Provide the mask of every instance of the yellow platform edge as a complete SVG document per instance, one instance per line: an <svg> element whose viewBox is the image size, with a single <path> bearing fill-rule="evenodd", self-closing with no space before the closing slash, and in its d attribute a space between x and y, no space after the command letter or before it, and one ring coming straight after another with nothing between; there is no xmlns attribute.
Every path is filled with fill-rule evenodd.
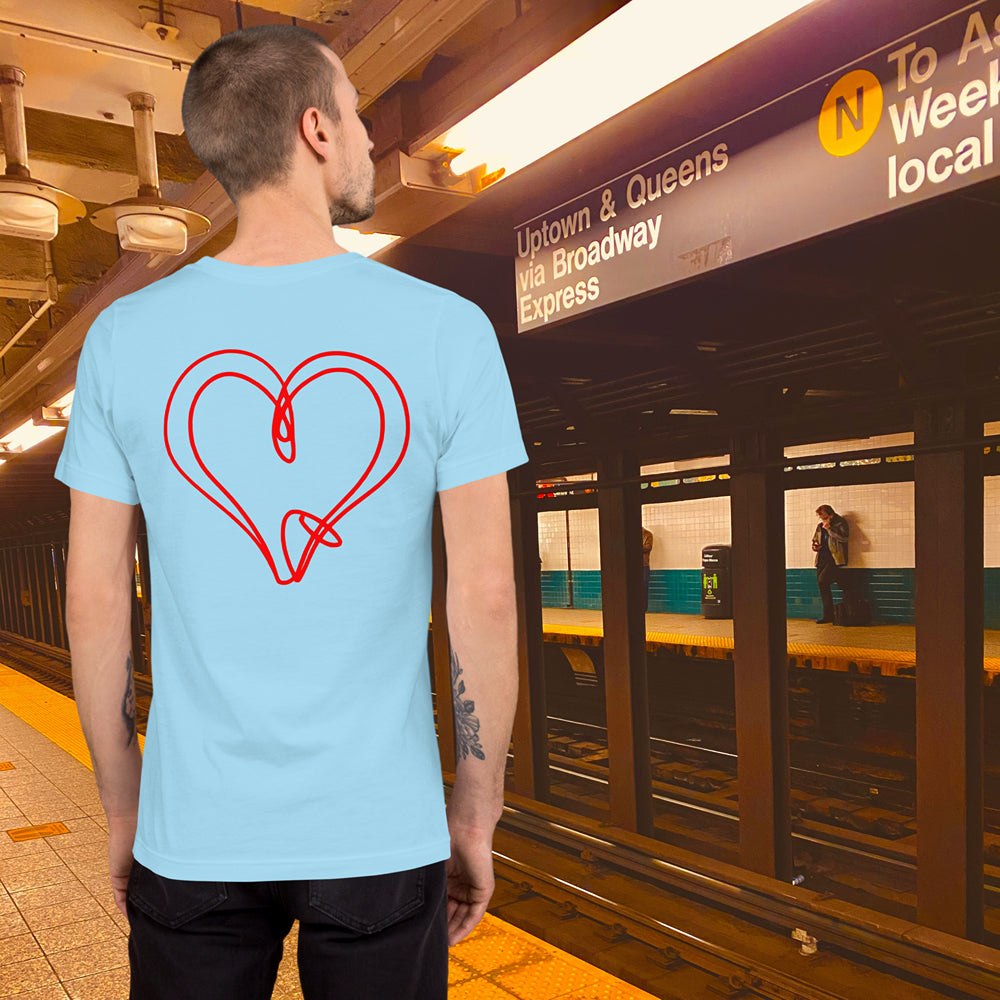
<svg viewBox="0 0 1000 1000"><path fill-rule="evenodd" d="M482 949L482 941L502 936L504 943L490 949L497 961L494 967L507 969L512 981L532 977L533 995L538 1000L642 1000L658 1000L654 996L598 968L487 912L475 931L450 949L450 954L460 961L462 968L452 968L452 974L458 973L458 985L469 1000L490 988L496 996L498 987L474 977L490 975L493 970L476 968L481 963L465 958ZM45 686L0 662L0 704L34 729L93 771L93 766L74 700ZM512 968L511 957L532 949L543 951L548 957L541 962L533 961L522 969ZM462 980L462 969L471 969L474 978ZM144 749L145 737L138 733L140 748ZM571 984L562 990L561 983ZM552 992L545 984L552 983Z"/></svg>

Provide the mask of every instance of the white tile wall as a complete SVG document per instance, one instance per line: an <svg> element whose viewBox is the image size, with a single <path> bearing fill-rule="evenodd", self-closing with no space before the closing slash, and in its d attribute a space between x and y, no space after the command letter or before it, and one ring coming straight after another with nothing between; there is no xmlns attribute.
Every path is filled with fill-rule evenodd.
<svg viewBox="0 0 1000 1000"><path fill-rule="evenodd" d="M786 566L797 568L814 566L815 556L811 549L811 539L818 521L814 511L820 504L829 504L850 524L849 565L857 567L886 567L905 568L914 566L913 483L887 483L786 491Z"/></svg>
<svg viewBox="0 0 1000 1000"><path fill-rule="evenodd" d="M727 466L731 463L729 454L704 458L660 463L640 466L640 475L644 475L663 472L677 472L692 469L712 468L722 466Z"/></svg>
<svg viewBox="0 0 1000 1000"><path fill-rule="evenodd" d="M786 491L785 497L786 565L790 568L809 568L815 563L810 541L817 522L815 508L826 502L849 521L851 528L849 550L851 567L913 568L914 564L913 483L886 483ZM708 544L731 543L730 505L728 496L642 505L642 524L655 535L650 561L652 569L691 569L701 567L701 549ZM572 561L574 569L600 569L598 514L597 509L568 511L572 546ZM567 511L545 512L539 514L539 542L543 570L567 569L566 535ZM1000 476L984 480L984 566L1000 568ZM889 435L866 439L865 447L912 443L912 435ZM644 466L642 472L681 471L681 463L666 463L662 466ZM828 442L810 453L844 450L846 442ZM1000 422L986 425L985 434L1000 433ZM708 459L688 463L687 468L708 467Z"/></svg>
<svg viewBox="0 0 1000 1000"><path fill-rule="evenodd" d="M816 455L913 444L914 437L912 432L887 435L877 435L865 438L838 440L812 443L805 445L788 446L783 450L786 458L794 458L811 455Z"/></svg>
<svg viewBox="0 0 1000 1000"><path fill-rule="evenodd" d="M574 570L594 570L600 568L599 536L599 520L598 509L570 510L570 529L572 566Z"/></svg>
<svg viewBox="0 0 1000 1000"><path fill-rule="evenodd" d="M989 476L984 478L984 566L989 567L1000 567L1000 477ZM996 431L988 431L985 433L1000 433L1000 424Z"/></svg>
<svg viewBox="0 0 1000 1000"><path fill-rule="evenodd" d="M642 504L642 523L654 535L650 557L650 569L688 569L701 567L703 547L713 544L729 544L731 540L730 502L728 497L714 497L668 503Z"/></svg>
<svg viewBox="0 0 1000 1000"><path fill-rule="evenodd" d="M539 553L542 559L541 570L564 570L568 569L567 544L567 522L569 511L543 511L538 513Z"/></svg>

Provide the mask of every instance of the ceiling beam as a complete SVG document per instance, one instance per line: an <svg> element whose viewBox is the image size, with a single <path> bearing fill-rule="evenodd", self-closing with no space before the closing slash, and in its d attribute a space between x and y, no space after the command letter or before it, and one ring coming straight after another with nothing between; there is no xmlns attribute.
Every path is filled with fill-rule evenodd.
<svg viewBox="0 0 1000 1000"><path fill-rule="evenodd" d="M94 318L113 301L173 272L192 258L210 236L233 221L237 210L215 178L205 170L192 182L189 194L178 203L209 218L213 227L204 238L190 240L185 254L168 256L127 252L94 283L78 310L55 330L37 354L0 385L0 434L7 433L22 422L36 406L49 403L75 379L75 357ZM388 86L401 76L394 46L387 42L373 47L369 35L377 24L402 35L423 38L429 52L457 28L449 23L446 32L439 21L441 6L426 0L373 0L348 29L334 36L329 43L343 61L350 76L354 66L363 66L368 80L380 80L379 86ZM248 7L247 12L257 24L285 20ZM465 0L465 12L481 9L489 0ZM331 34L328 26L308 24L326 37ZM366 87L365 98L369 103L379 95ZM413 58L415 50L411 49L407 58ZM223 23L224 32L233 29ZM101 133L110 139L112 133ZM404 11L408 19L401 20Z"/></svg>
<svg viewBox="0 0 1000 1000"><path fill-rule="evenodd" d="M82 169L137 174L134 130L131 124L104 122L33 108L25 108L25 124L29 145L29 161L33 173L44 179L45 175L44 162L53 162ZM191 183L205 171L204 166L193 152L185 137L157 131L155 135L158 172L161 181ZM4 147L3 137L0 133L0 150Z"/></svg>

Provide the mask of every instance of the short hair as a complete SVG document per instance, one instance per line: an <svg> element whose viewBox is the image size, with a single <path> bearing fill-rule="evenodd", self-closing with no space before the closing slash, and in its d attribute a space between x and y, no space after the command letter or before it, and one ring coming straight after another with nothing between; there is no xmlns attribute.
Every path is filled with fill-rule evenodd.
<svg viewBox="0 0 1000 1000"><path fill-rule="evenodd" d="M236 30L221 36L202 51L190 69L182 100L182 118L187 139L193 151L234 201L259 187L286 182L290 177L299 119L307 107L317 107L337 125L341 119L333 93L336 80L335 69L319 49L329 45L318 33L296 24L267 24Z"/></svg>
<svg viewBox="0 0 1000 1000"><path fill-rule="evenodd" d="M834 510L830 505L826 504L822 504L817 507L817 511L821 511L833 514Z"/></svg>

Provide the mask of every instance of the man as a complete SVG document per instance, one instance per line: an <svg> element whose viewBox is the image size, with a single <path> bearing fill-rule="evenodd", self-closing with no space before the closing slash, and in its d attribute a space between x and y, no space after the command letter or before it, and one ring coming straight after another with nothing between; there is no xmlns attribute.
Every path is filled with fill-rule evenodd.
<svg viewBox="0 0 1000 1000"><path fill-rule="evenodd" d="M653 533L642 525L643 551L644 608L644 611L648 612L648 593L650 573L650 556L654 538Z"/></svg>
<svg viewBox="0 0 1000 1000"><path fill-rule="evenodd" d="M507 470L527 461L508 377L493 327L480 308L462 297L338 247L331 227L374 214L372 146L342 63L318 34L286 24L233 31L209 46L192 66L182 102L185 130L192 147L238 206L238 228L231 246L115 302L96 317L81 351L71 418L55 476L72 488L67 610L75 693L109 827L110 874L116 902L128 918L132 1000L270 998L288 930L299 919L298 966L306 1000L340 997L445 998L449 949L480 921L493 891L492 835L502 810L504 769L517 691L516 628ZM432 574L430 526L438 493L446 543L452 692L437 690L438 713L455 709L456 782L446 809L434 728L426 642ZM144 508L151 567L153 697L144 756L138 752L130 655L130 593L139 503Z"/></svg>
<svg viewBox="0 0 1000 1000"><path fill-rule="evenodd" d="M812 540L812 550L816 553L815 562L817 573L817 579L823 607L822 617L816 621L819 625L833 622L833 603L831 586L835 581L844 590L843 578L840 574L840 569L848 564L848 551L849 524L829 505L825 504L816 508L816 514L820 519Z"/></svg>

